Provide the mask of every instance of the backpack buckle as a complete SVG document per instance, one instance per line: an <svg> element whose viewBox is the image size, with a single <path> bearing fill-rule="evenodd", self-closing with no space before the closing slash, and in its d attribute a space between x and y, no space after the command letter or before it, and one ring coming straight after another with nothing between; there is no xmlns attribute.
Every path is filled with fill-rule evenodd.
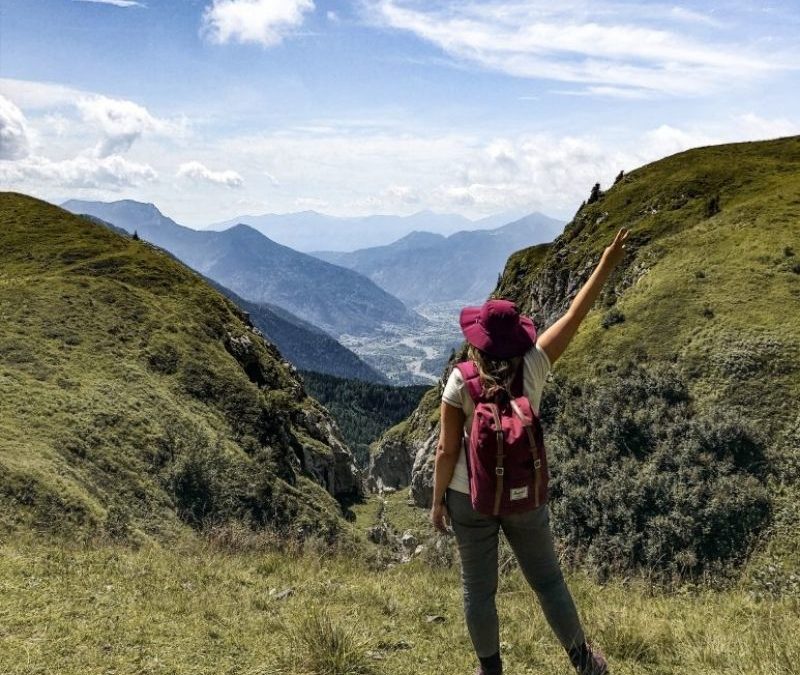
<svg viewBox="0 0 800 675"><path fill-rule="evenodd" d="M541 466L541 459L536 459L534 462L534 467L535 469L539 469Z"/></svg>
<svg viewBox="0 0 800 675"><path fill-rule="evenodd" d="M496 475L502 477L504 474L504 468L502 467L496 467L495 470Z"/></svg>

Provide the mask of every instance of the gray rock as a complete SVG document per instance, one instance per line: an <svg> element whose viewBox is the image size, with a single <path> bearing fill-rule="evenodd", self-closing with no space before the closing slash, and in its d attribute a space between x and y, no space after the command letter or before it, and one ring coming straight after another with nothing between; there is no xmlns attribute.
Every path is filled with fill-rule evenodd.
<svg viewBox="0 0 800 675"><path fill-rule="evenodd" d="M416 537L410 532L406 531L402 536L400 540L401 545L406 549L414 549L418 546L418 541Z"/></svg>

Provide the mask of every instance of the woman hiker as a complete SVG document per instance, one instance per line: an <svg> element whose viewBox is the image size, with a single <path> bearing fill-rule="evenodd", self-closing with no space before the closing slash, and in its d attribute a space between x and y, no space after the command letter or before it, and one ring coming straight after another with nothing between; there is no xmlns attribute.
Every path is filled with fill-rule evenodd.
<svg viewBox="0 0 800 675"><path fill-rule="evenodd" d="M485 484L493 484L497 473L497 489L484 508L475 509L479 468L467 463L473 451L468 442L477 400L489 433L483 435L492 446L492 463L504 446L503 431L514 431L497 417L498 405L481 403L487 401L526 403L520 396L524 395L530 405L527 431L538 423L538 408L546 375L568 345L608 277L624 255L629 230L623 227L605 250L597 267L572 301L566 313L538 337L532 319L518 314L515 304L507 300L490 300L480 307L464 307L459 320L468 345L467 383L461 365L453 369L443 391L441 409L441 432L436 454L431 521L436 529L445 533L451 523L460 552L465 617L469 634L480 664L474 675L502 675L499 628L495 599L498 582L498 533L502 528L527 581L536 593L546 619L580 675L604 675L609 671L602 653L588 643L554 549L547 504L538 487L539 470L547 471L543 445L538 446L544 465L527 458L532 484L536 502L525 487L507 487L501 501L499 494L504 469L492 465L483 473ZM524 450L536 458L533 435ZM513 506L515 498L528 506ZM510 406L519 415L519 404ZM503 430L497 439L498 425ZM494 410L492 418L485 410Z"/></svg>

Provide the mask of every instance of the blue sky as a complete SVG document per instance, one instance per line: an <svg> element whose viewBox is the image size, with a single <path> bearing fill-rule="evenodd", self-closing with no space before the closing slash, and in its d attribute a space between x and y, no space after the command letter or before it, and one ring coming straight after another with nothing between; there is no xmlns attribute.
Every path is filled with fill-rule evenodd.
<svg viewBox="0 0 800 675"><path fill-rule="evenodd" d="M582 1L559 2L370 0L331 2L301 0L0 0L0 184L54 201L70 198L151 200L180 222L197 226L243 214L313 209L332 214L409 213L426 209L475 217L524 207L568 219L596 180L607 185L616 173L695 145L800 134L800 3Z"/></svg>

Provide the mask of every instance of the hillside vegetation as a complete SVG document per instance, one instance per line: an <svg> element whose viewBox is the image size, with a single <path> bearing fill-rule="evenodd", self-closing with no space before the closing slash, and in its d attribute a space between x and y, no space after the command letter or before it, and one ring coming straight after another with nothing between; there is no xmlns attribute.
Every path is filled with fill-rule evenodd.
<svg viewBox="0 0 800 675"><path fill-rule="evenodd" d="M630 172L605 191L595 190L554 243L534 246L511 256L493 296L511 298L544 330L564 312L620 226L631 228L627 254L555 368L541 405L553 476L554 526L571 559L601 573L636 570L680 576L730 572L757 552L758 565L786 582L800 567L800 524L796 513L800 458L800 148L800 137L772 141L709 147L684 152ZM387 433L377 452L398 454L413 469L407 477L418 504L428 503L437 423L438 389L434 387L407 424Z"/></svg>
<svg viewBox="0 0 800 675"><path fill-rule="evenodd" d="M122 539L163 539L186 529L231 519L297 534L313 533L333 539L345 524L334 496L349 499L360 493L359 473L328 412L307 395L296 373L250 323L239 309L195 273L160 250L38 200L20 194L1 193L0 204L0 531L39 531L71 537L91 537L99 533Z"/></svg>

